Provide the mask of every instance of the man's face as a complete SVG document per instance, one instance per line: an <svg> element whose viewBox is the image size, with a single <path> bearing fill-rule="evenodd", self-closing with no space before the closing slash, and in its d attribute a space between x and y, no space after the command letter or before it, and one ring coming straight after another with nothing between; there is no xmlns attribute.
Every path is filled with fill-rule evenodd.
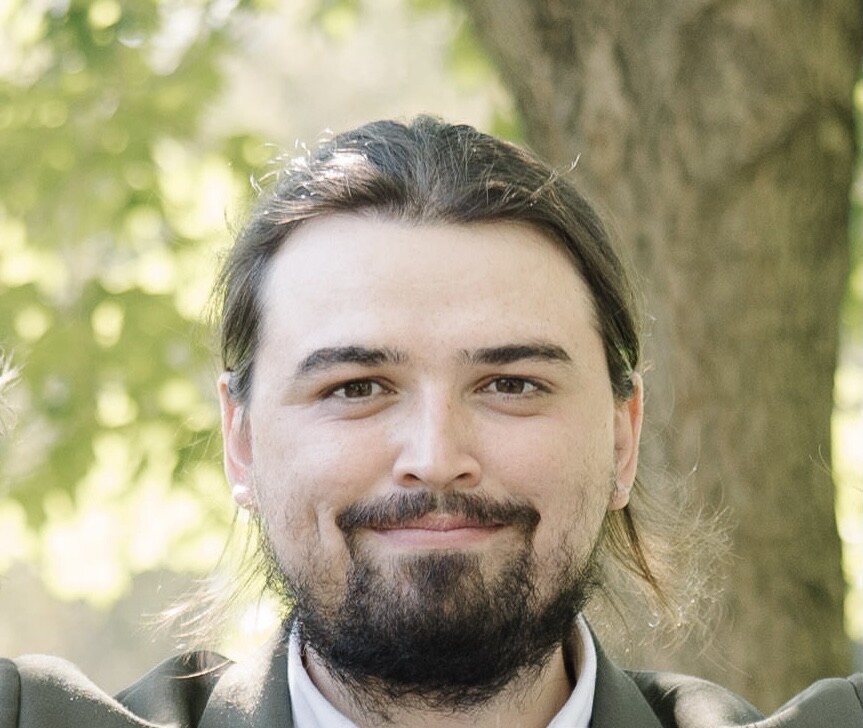
<svg viewBox="0 0 863 728"><path fill-rule="evenodd" d="M465 612L464 601L495 603L488 593L528 581L523 599L538 609L559 597L562 583L581 579L597 541L606 511L625 506L634 475L641 412L640 390L629 403L615 403L589 291L560 245L528 226L501 223L460 226L416 226L370 217L344 214L311 221L292 235L274 258L262 292L263 315L250 399L244 407L229 399L225 377L221 381L227 472L239 504L257 511L286 584L301 593L307 610L332 620L362 598L403 616L405 628L433 612L438 627L449 619L483 620L481 612Z"/></svg>

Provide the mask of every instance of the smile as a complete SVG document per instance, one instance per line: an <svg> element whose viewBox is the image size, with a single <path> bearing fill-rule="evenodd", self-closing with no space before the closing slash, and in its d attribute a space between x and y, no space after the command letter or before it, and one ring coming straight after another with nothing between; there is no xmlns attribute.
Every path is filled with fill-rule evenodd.
<svg viewBox="0 0 863 728"><path fill-rule="evenodd" d="M500 524L488 524L462 516L445 514L430 514L421 518L407 521L396 525L371 529L374 533L394 546L400 546L418 548L454 548L482 542L505 527Z"/></svg>

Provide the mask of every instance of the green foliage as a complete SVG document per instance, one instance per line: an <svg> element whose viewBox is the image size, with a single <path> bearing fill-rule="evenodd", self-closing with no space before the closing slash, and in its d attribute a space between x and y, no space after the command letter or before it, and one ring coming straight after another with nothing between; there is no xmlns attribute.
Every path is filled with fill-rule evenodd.
<svg viewBox="0 0 863 728"><path fill-rule="evenodd" d="M408 0L408 5L412 8L419 11L438 11L442 9L455 4L453 0Z"/></svg>
<svg viewBox="0 0 863 728"><path fill-rule="evenodd" d="M311 17L311 22L318 27L329 37L334 40L341 40L351 34L356 28L361 9L359 0L318 0L318 5Z"/></svg>
<svg viewBox="0 0 863 728"><path fill-rule="evenodd" d="M218 414L212 394L214 373L203 316L219 247L225 245L224 209L240 197L259 145L240 137L201 142L200 124L222 84L218 60L229 46L230 14L248 4L209 0L186 3L163 1L72 0L67 6L11 0L0 11L0 219L0 343L21 369L21 380L10 395L19 420L16 430L0 443L0 570L19 530L40 534L35 556L48 559L57 524L96 515L115 520L111 536L96 545L118 553L117 571L166 565L175 544L210 538L213 524L228 520L218 467ZM123 530L133 526L151 540L164 539L161 549L123 546ZM219 507L192 506L184 493L204 493ZM99 592L107 596L123 586L116 578ZM158 495L162 506L150 508L141 500Z"/></svg>
<svg viewBox="0 0 863 728"><path fill-rule="evenodd" d="M456 82L467 88L477 88L483 84L489 82L496 72L483 48L479 44L475 34L466 19L463 19L456 31L450 47L448 67Z"/></svg>

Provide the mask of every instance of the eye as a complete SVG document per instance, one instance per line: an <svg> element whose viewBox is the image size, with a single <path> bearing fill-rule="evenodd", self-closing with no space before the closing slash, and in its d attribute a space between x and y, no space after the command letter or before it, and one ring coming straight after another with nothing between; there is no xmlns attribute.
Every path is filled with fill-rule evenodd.
<svg viewBox="0 0 863 728"><path fill-rule="evenodd" d="M534 394L546 390L537 383L531 380L519 377L499 377L490 381L483 388L484 391L509 396L521 396Z"/></svg>
<svg viewBox="0 0 863 728"><path fill-rule="evenodd" d="M381 394L387 391L380 383L367 379L362 379L344 383L328 391L328 396L343 399L362 399Z"/></svg>

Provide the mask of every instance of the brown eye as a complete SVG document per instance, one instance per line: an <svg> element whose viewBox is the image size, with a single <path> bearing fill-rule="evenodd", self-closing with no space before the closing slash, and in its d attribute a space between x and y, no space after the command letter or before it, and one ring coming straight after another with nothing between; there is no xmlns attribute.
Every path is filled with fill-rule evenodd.
<svg viewBox="0 0 863 728"><path fill-rule="evenodd" d="M488 389L494 393L506 395L518 395L531 394L540 390L538 385L526 379L514 377L499 377L488 384Z"/></svg>
<svg viewBox="0 0 863 728"><path fill-rule="evenodd" d="M370 380L357 380L345 383L332 391L332 396L348 399L358 399L370 397L383 391L382 385Z"/></svg>

